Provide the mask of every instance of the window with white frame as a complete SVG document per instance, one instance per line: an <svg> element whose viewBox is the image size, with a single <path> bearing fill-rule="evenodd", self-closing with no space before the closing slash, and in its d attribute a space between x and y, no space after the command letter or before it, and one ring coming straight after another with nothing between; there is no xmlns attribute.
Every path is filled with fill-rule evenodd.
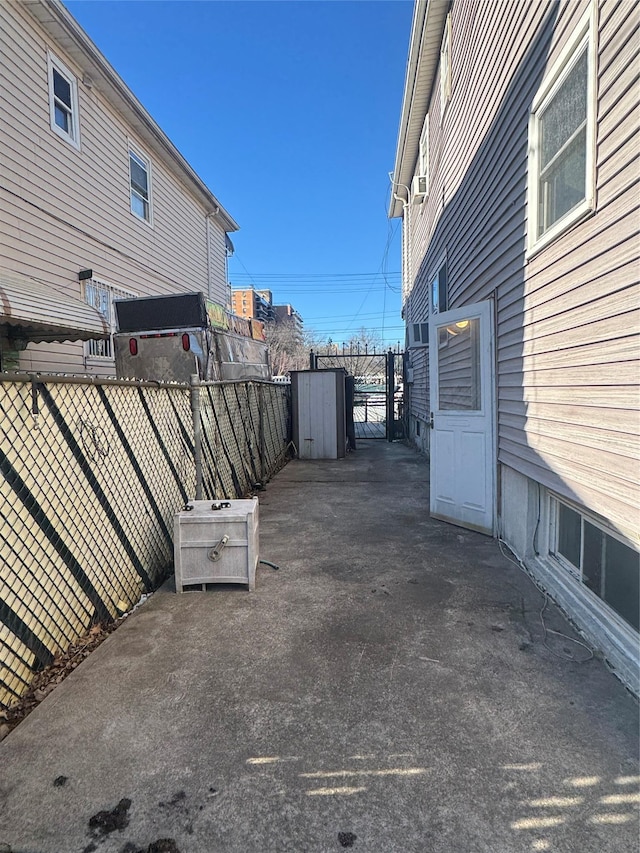
<svg viewBox="0 0 640 853"><path fill-rule="evenodd" d="M426 182L428 188L429 164L429 114L427 114L424 123L419 144L419 175L425 176L427 180Z"/></svg>
<svg viewBox="0 0 640 853"><path fill-rule="evenodd" d="M49 52L48 59L50 122L52 130L78 149L80 145L80 137L77 80L70 70L55 56Z"/></svg>
<svg viewBox="0 0 640 853"><path fill-rule="evenodd" d="M113 335L116 329L115 314L113 303L116 299L135 298L137 294L111 285L95 278L84 281L84 293L85 301L99 312L105 319L110 329L110 337L106 339L98 339L90 340L85 343L85 357L89 359L108 360L114 361Z"/></svg>
<svg viewBox="0 0 640 853"><path fill-rule="evenodd" d="M442 313L448 309L448 287L447 266L445 260L439 267L437 271L432 277L430 283L430 309L432 314Z"/></svg>
<svg viewBox="0 0 640 853"><path fill-rule="evenodd" d="M132 213L147 222L151 223L151 207L150 176L151 170L150 161L130 148L129 153L130 175L130 208Z"/></svg>
<svg viewBox="0 0 640 853"><path fill-rule="evenodd" d="M587 14L551 71L544 80L533 101L529 129L528 245L530 250L543 246L592 209L594 201L595 111L594 95L595 85L595 66L591 14Z"/></svg>
<svg viewBox="0 0 640 853"><path fill-rule="evenodd" d="M449 14L446 19L440 53L440 74L441 116L444 115L446 105L451 96L451 15Z"/></svg>
<svg viewBox="0 0 640 853"><path fill-rule="evenodd" d="M594 520L552 496L550 506L550 539L549 550L555 559L598 597L606 603L637 631L640 630L640 554L601 526Z"/></svg>

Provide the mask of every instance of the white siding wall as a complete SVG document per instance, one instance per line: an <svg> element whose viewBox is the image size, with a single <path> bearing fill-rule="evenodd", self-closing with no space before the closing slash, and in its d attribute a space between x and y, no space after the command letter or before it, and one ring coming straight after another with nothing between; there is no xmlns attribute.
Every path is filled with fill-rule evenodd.
<svg viewBox="0 0 640 853"><path fill-rule="evenodd" d="M51 284L60 292L78 296L82 291L77 275L80 269L91 268L98 279L145 296L198 289L208 292L208 276L224 302L224 231L212 221L211 257L207 258L206 212L171 171L153 155L100 94L97 84L91 89L82 84L83 71L43 33L28 12L17 4L0 4L0 102L4 118L0 130L1 173L0 188L0 265ZM81 143L79 152L50 129L47 60L48 48L77 76ZM152 226L129 213L129 141L151 159ZM81 345L31 345L23 357L24 368L36 370L70 370L69 359L75 359L74 370L83 366Z"/></svg>
<svg viewBox="0 0 640 853"><path fill-rule="evenodd" d="M439 78L436 74L430 112L430 195L422 206L413 206L409 217L410 265L416 281L405 303L408 322L427 319L428 279L442 254L447 256L450 308L492 297L496 303L497 337L499 461L599 513L628 535L638 531L638 435L640 400L638 390L638 168L639 140L636 71L638 64L638 13L634 4L600 0L598 11L597 207L595 215L576 225L527 262L525 255L528 128L529 108L542 79L572 35L588 4L587 0L566 0L557 6L514 0L509 4L455 3L452 7L452 96L441 118ZM428 410L425 361L421 354L414 372L412 414L424 417Z"/></svg>

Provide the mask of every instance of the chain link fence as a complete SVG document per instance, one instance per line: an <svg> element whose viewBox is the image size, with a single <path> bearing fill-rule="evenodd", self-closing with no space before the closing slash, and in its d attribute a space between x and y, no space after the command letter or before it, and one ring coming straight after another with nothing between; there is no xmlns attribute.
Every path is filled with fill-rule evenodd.
<svg viewBox="0 0 640 853"><path fill-rule="evenodd" d="M201 428L203 493L206 498L235 498L244 496L270 478L285 462L289 438L289 388L268 383L230 383L189 386L39 376L2 378L0 392L0 708L13 704L28 688L34 673L49 664L57 653L65 650L95 623L112 621L130 610L144 593L156 589L173 569L173 514L196 494L196 419Z"/></svg>

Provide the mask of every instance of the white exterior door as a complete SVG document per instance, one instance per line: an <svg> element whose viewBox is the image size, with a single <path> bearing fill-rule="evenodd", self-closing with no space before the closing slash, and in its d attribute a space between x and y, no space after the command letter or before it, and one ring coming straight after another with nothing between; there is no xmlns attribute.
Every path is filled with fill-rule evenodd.
<svg viewBox="0 0 640 853"><path fill-rule="evenodd" d="M429 370L432 431L430 445L430 509L431 516L493 536L495 520L495 500L493 342L493 304L487 301L433 315L430 321L429 340Z"/></svg>

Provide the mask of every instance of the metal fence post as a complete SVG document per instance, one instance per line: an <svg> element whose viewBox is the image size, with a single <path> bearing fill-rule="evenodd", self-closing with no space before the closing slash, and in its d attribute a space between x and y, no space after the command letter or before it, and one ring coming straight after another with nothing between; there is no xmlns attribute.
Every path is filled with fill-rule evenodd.
<svg viewBox="0 0 640 853"><path fill-rule="evenodd" d="M394 355L390 347L386 357L386 376L387 388L386 411L386 433L387 441L391 442L394 440L395 426L394 398L395 390L395 372Z"/></svg>
<svg viewBox="0 0 640 853"><path fill-rule="evenodd" d="M195 500L203 500L203 475L202 452L202 432L200 412L200 377L196 374L192 374L190 378L190 383L191 409L193 422L194 444L194 458L196 478L196 483Z"/></svg>
<svg viewBox="0 0 640 853"><path fill-rule="evenodd" d="M264 411L265 403L264 386L258 383L258 405L259 409L258 418L258 429L259 433L258 438L259 450L260 472L261 483L265 483L266 478L265 440L264 417Z"/></svg>

